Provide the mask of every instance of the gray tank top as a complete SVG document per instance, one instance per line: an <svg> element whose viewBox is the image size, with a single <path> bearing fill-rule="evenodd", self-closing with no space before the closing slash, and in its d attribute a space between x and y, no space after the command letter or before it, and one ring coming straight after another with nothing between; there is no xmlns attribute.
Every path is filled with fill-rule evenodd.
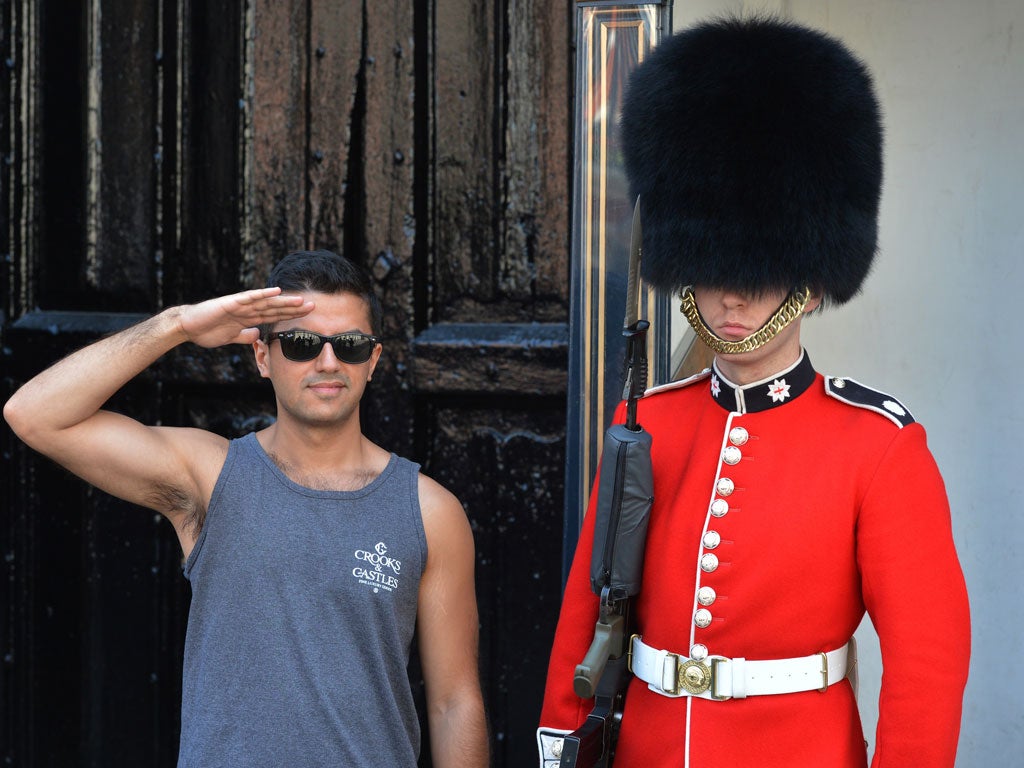
<svg viewBox="0 0 1024 768"><path fill-rule="evenodd" d="M202 532L183 570L193 590L185 647L179 768L358 766L416 766L421 735L406 669L415 623L419 583L427 553L417 490L417 465L393 455L384 471L365 488L352 492L310 490L291 481L266 454L253 433L232 442L212 497Z"/></svg>

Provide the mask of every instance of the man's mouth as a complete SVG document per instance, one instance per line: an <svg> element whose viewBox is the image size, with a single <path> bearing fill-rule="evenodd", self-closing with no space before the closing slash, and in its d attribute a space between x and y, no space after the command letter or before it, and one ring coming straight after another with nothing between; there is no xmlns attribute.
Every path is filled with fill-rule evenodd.
<svg viewBox="0 0 1024 768"><path fill-rule="evenodd" d="M738 323L728 322L720 325L717 330L718 336L725 338L733 337L738 338L743 338L749 335L750 331L747 327Z"/></svg>
<svg viewBox="0 0 1024 768"><path fill-rule="evenodd" d="M344 382L331 380L333 381L327 381L315 382L308 385L310 389L317 391L326 393L333 392L346 388L347 384Z"/></svg>

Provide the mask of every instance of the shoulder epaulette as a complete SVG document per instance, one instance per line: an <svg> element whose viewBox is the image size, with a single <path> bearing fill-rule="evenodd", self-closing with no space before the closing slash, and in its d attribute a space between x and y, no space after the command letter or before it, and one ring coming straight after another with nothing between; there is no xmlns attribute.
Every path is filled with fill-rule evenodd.
<svg viewBox="0 0 1024 768"><path fill-rule="evenodd" d="M688 386L692 384L706 379L710 376L711 368L707 368L702 371L687 378L652 387L646 390L644 394L645 397L651 395Z"/></svg>
<svg viewBox="0 0 1024 768"><path fill-rule="evenodd" d="M889 419L901 428L915 422L914 418L906 407L894 397L866 386L852 379L844 377L829 377L825 376L825 388L828 395L847 404L871 410Z"/></svg>

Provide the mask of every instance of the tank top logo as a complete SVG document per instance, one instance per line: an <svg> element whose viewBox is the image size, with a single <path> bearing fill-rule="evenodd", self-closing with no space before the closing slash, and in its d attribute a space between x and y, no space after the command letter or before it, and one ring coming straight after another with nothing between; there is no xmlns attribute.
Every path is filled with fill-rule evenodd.
<svg viewBox="0 0 1024 768"><path fill-rule="evenodd" d="M352 569L352 575L361 584L373 587L373 591L377 593L382 589L388 592L394 591L399 585L398 576L401 570L401 561L388 555L388 546L383 542L378 542L372 550L358 549L354 551L354 557L359 563Z"/></svg>

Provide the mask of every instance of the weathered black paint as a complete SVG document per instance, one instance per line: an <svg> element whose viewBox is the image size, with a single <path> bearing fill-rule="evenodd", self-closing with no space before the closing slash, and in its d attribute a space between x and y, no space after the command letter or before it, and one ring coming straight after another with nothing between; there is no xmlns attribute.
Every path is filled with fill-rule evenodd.
<svg viewBox="0 0 1024 768"><path fill-rule="evenodd" d="M559 603L567 361L568 131L569 11L538 4L527 19L503 0L462 0L455 4L415 4L415 12L350 0L331 10L300 0L264 4L103 1L97 49L90 49L88 10L67 0L0 2L4 67L0 81L0 275L0 397L61 356L164 307L261 284L270 262L294 247L342 247L364 259L388 310L383 361L363 403L363 425L372 439L411 458L463 500L476 537L482 678L491 724L495 767L530 765L550 638ZM3 426L0 532L0 764L22 766L173 766L176 762L181 653L189 598L177 542L166 521L96 491L21 445ZM266 425L274 414L272 391L257 376L247 348L205 350L184 346L166 356L114 398L110 406L146 422L202 427L232 437ZM102 121L89 129L89 56L98 55ZM534 32L545 57L519 64L510 47ZM242 91L248 72L256 72L256 97ZM467 12L477 21L470 33L462 34Z"/></svg>

